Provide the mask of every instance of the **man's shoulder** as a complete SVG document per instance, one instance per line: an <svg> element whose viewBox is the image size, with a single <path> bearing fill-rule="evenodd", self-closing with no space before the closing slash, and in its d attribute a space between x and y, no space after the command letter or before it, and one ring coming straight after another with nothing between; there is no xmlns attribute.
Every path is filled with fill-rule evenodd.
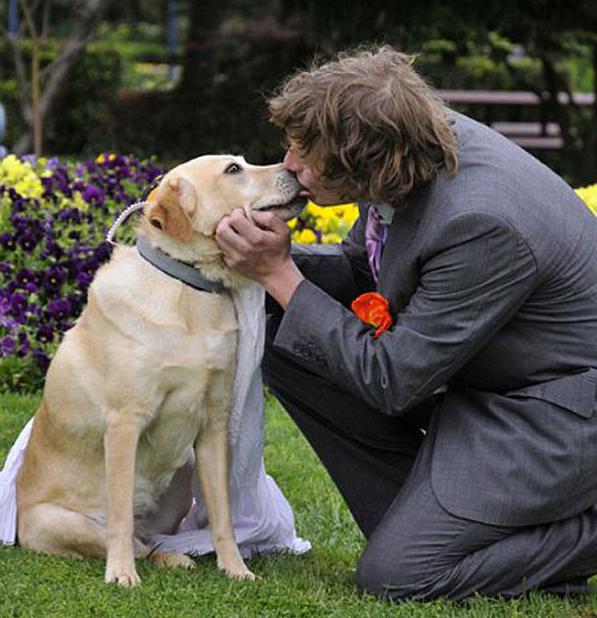
<svg viewBox="0 0 597 618"><path fill-rule="evenodd" d="M466 151L457 174L451 177L442 171L427 189L421 224L425 236L435 236L457 219L464 225L483 221L509 228L523 239L533 251L547 262L552 262L554 246L573 245L581 241L587 243L597 242L597 229L594 218L569 185L541 163L529 155L524 157L514 150L515 161L499 152L493 152L485 146L475 146L474 142Z"/></svg>
<svg viewBox="0 0 597 618"><path fill-rule="evenodd" d="M443 168L429 187L428 198L435 207L447 215L454 216L461 212L477 211L500 216L508 220L531 219L539 213L543 216L559 218L563 206L566 212L579 201L570 186L552 170L511 141L482 124L460 114L455 114L455 129L458 135L459 153L459 167L457 173L451 176Z"/></svg>

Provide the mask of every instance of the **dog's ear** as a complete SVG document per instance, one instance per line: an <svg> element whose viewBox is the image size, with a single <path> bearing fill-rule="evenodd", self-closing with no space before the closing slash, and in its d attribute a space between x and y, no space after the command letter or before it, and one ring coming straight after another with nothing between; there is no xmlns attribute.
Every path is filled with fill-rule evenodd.
<svg viewBox="0 0 597 618"><path fill-rule="evenodd" d="M196 193L192 183L181 177L169 179L163 186L154 189L148 196L147 200L150 205L148 216L150 224L164 231L175 239L185 243L192 238L192 228L191 217L196 207Z"/></svg>

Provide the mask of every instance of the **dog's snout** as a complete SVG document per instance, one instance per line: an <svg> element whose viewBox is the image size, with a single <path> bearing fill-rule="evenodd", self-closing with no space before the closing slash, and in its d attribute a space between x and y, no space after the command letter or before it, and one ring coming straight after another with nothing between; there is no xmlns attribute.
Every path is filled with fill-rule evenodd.
<svg viewBox="0 0 597 618"><path fill-rule="evenodd" d="M287 195L293 195L300 189L300 185L294 173L287 170L283 170L277 177L275 183L276 188L284 194Z"/></svg>

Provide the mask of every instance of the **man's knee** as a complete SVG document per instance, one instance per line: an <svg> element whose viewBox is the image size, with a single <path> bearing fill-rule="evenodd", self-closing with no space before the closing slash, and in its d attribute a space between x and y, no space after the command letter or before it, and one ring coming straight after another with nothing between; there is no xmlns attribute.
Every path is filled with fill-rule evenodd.
<svg viewBox="0 0 597 618"><path fill-rule="evenodd" d="M356 574L356 584L360 591L377 597L396 601L414 598L425 599L424 591L428 582L425 573L425 568L422 560L414 560L410 558L401 556L400 551L395 548L390 552L378 549L374 546L369 545L365 550L358 563Z"/></svg>
<svg viewBox="0 0 597 618"><path fill-rule="evenodd" d="M457 537L463 532L449 515L444 518L441 508L435 501L431 487L427 482L417 482L416 469L398 496L371 537L357 566L356 582L359 589L374 596L395 601L412 600L430 600L449 591L450 587L458 577L459 565L466 552L455 551Z"/></svg>
<svg viewBox="0 0 597 618"><path fill-rule="evenodd" d="M366 550L361 557L357 565L356 574L356 585L361 592L367 593L384 599L385 593L385 584L389 575L384 568L379 565L374 559L369 556Z"/></svg>

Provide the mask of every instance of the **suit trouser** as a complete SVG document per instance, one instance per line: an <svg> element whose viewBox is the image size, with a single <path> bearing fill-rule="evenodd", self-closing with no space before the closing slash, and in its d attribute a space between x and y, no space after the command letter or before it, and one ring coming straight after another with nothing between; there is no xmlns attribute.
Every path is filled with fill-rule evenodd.
<svg viewBox="0 0 597 618"><path fill-rule="evenodd" d="M474 594L513 597L538 588L558 594L574 594L588 591L587 578L597 572L597 506L570 518L532 527L493 526L457 517L441 507L432 489L430 476L434 434L433 412L438 399L430 399L411 412L409 418L396 418L383 415L355 396L334 386L321 377L309 372L270 345L279 321L272 316L268 320L268 332L263 367L265 381L299 427L323 463L347 504L355 520L367 539L367 545L357 567L357 585L364 591L397 601L409 599L429 600L441 596L459 601Z"/></svg>

